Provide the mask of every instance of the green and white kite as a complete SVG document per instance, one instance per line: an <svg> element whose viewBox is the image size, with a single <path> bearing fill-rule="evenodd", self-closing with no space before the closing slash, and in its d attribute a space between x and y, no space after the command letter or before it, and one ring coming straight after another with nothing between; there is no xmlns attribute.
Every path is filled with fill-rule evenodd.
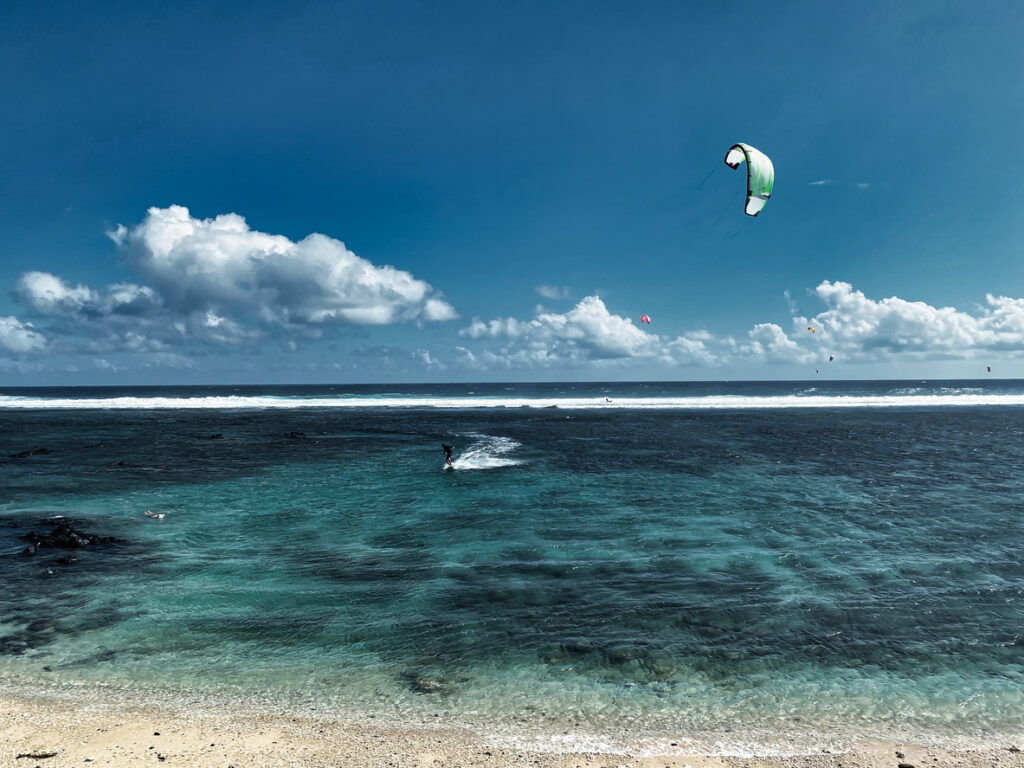
<svg viewBox="0 0 1024 768"><path fill-rule="evenodd" d="M730 168L735 169L745 160L747 161L747 194L745 211L747 215L756 217L764 207L772 192L774 181L774 170L772 162L769 157L750 145L742 143L737 143L732 146L725 157L725 162Z"/></svg>

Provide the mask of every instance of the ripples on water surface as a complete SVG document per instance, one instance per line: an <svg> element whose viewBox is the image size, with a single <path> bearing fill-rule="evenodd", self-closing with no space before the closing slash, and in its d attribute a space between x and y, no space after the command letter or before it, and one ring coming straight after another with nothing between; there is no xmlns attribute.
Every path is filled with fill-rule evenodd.
<svg viewBox="0 0 1024 768"><path fill-rule="evenodd" d="M359 408L102 410L0 410L0 540L0 674L10 681L102 682L285 701L329 711L358 711L408 718L444 713L461 720L607 732L623 729L699 733L791 729L802 723L843 733L978 735L1021 732L1024 707L1024 529L1024 407L955 407L760 409ZM55 514L70 516L82 530L120 537L123 543L75 550L76 563L57 564L58 549L23 557L21 536ZM849 385L832 396L1020 396L1019 383L999 385ZM736 396L726 387L652 394L649 385L580 386L589 398ZM778 384L738 396L794 397L810 387ZM568 389L517 387L509 397L565 397ZM456 444L456 471L443 470L442 440ZM464 386L414 394L451 399L469 392ZM145 509L167 513L165 520L147 520Z"/></svg>

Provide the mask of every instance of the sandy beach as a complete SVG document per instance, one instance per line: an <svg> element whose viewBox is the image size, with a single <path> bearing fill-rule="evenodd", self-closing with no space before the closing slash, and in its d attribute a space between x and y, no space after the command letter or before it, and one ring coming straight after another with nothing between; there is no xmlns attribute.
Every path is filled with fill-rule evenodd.
<svg viewBox="0 0 1024 768"><path fill-rule="evenodd" d="M523 749L502 739L470 730L442 725L409 727L363 721L358 723L284 712L194 709L161 701L147 703L135 693L128 699L110 695L68 696L57 693L6 693L0 696L0 766L16 768L57 768L86 765L125 768L146 765L253 768L340 766L409 768L488 766L530 766L544 768L662 768L783 768L897 768L901 766L955 766L959 768L1024 766L1024 755L1015 744L994 743L985 749L954 751L926 744L867 741L851 743L847 748L807 754L728 754L741 750L720 749L724 754L699 754L678 743L665 754L653 754L641 745L619 752Z"/></svg>

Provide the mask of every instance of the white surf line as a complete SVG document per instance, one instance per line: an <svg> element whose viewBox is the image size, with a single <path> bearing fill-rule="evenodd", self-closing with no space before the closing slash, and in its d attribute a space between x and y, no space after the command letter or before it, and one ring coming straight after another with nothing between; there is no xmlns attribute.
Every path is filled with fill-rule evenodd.
<svg viewBox="0 0 1024 768"><path fill-rule="evenodd" d="M1024 394L945 394L939 395L733 396L729 395L694 397L619 397L609 402L603 397L553 398L413 397L371 397L307 398L230 396L220 397L188 397L40 398L0 396L0 409L103 409L126 410L207 409L396 408L472 409L517 408L580 410L658 409L667 410L715 409L849 408L975 407L980 406L1024 406Z"/></svg>

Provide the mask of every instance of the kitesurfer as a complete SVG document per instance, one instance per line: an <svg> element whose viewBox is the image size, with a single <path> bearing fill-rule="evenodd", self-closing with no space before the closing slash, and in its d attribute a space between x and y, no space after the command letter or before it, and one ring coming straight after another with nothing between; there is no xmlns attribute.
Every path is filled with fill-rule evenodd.
<svg viewBox="0 0 1024 768"><path fill-rule="evenodd" d="M441 444L445 454L445 461L448 467L454 468L452 460L452 456L453 446L444 444Z"/></svg>

